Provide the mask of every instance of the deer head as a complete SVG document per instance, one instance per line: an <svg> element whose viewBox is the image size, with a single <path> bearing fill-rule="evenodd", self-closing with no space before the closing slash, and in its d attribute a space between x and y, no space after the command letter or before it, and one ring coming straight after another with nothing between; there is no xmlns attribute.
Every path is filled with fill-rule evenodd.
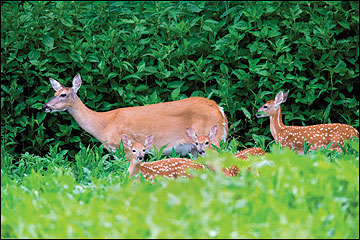
<svg viewBox="0 0 360 240"><path fill-rule="evenodd" d="M205 151L210 145L213 140L216 136L218 131L217 125L216 125L211 128L208 136L205 135L201 136L197 136L196 132L193 130L189 128L186 128L186 133L190 140L194 142L196 147L197 153L201 156L205 155Z"/></svg>
<svg viewBox="0 0 360 240"><path fill-rule="evenodd" d="M122 137L123 143L126 148L131 151L132 155L132 158L135 163L139 163L143 161L144 161L145 153L147 151L145 150L150 148L153 142L153 136L151 133L150 135L146 137L144 144L140 143L136 143L132 144L131 140L129 139L127 135L123 134Z"/></svg>
<svg viewBox="0 0 360 240"><path fill-rule="evenodd" d="M72 87L66 87L59 83L57 80L50 78L50 81L53 88L56 91L54 97L49 100L42 108L45 112L54 112L65 111L71 109L77 97L77 92L81 85L82 80L80 74L78 74L73 78Z"/></svg>

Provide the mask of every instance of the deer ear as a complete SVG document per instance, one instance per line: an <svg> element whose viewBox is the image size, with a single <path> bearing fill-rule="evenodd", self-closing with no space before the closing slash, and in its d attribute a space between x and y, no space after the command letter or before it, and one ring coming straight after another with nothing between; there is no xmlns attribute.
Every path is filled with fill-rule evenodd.
<svg viewBox="0 0 360 240"><path fill-rule="evenodd" d="M150 135L146 137L144 145L144 146L147 150L152 145L154 136L151 134Z"/></svg>
<svg viewBox="0 0 360 240"><path fill-rule="evenodd" d="M186 133L190 140L194 142L198 141L197 140L197 136L194 130L190 129L191 128L186 128Z"/></svg>
<svg viewBox="0 0 360 240"><path fill-rule="evenodd" d="M289 91L288 91L284 93L283 96L282 103L286 102L288 95Z"/></svg>
<svg viewBox="0 0 360 240"><path fill-rule="evenodd" d="M77 74L73 79L72 85L73 85L72 87L75 93L77 93L78 89L82 86L81 85L82 82L80 74Z"/></svg>
<svg viewBox="0 0 360 240"><path fill-rule="evenodd" d="M58 82L58 81L52 78L49 78L50 81L52 86L55 91L58 91L64 88L64 86Z"/></svg>
<svg viewBox="0 0 360 240"><path fill-rule="evenodd" d="M283 101L283 97L284 95L282 91L280 91L276 96L274 102L275 105L274 108L277 109Z"/></svg>
<svg viewBox="0 0 360 240"><path fill-rule="evenodd" d="M212 141L216 136L218 132L218 128L216 124L215 126L213 126L210 130L209 137L209 141L212 142Z"/></svg>
<svg viewBox="0 0 360 240"><path fill-rule="evenodd" d="M122 137L123 142L124 146L130 150L132 149L132 145L131 140L126 136L128 135L123 134Z"/></svg>

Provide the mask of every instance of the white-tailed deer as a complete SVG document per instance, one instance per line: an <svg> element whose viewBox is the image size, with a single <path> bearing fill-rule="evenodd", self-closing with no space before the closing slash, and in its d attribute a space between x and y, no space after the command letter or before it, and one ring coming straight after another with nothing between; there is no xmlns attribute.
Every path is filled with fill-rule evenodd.
<svg viewBox="0 0 360 240"><path fill-rule="evenodd" d="M122 137L124 146L132 152L132 157L130 165L128 170L129 172L129 177L131 177L139 172L141 172L146 179L153 180L157 176L163 176L168 178L187 177L193 178L191 174L185 171L190 168L197 169L205 169L204 165L197 163L190 159L180 158L172 158L160 160L152 162L143 162L145 153L148 148L152 145L153 139L153 135L149 135L145 140L145 144L137 143L132 144L131 140L124 133Z"/></svg>
<svg viewBox="0 0 360 240"><path fill-rule="evenodd" d="M46 112L68 111L82 128L104 144L107 150L114 150L119 146L123 134L125 134L137 142L143 142L148 135L152 133L155 139L154 144L158 149L165 145L168 147L164 149L164 155L170 155L173 147L178 154L185 156L191 151L193 144L189 142L185 133L184 129L189 128L196 128L202 135L213 125L221 126L221 134L215 138L213 144L219 145L221 138L225 141L228 130L228 125L227 120L222 108L220 107L212 100L200 97L192 97L176 101L160 103L142 106L121 108L104 112L96 112L86 107L77 95L77 93L81 85L81 78L78 73L74 78L72 83L72 87L65 87L57 81L51 78L50 79L51 84L55 91L55 96L48 101L42 108Z"/></svg>
<svg viewBox="0 0 360 240"><path fill-rule="evenodd" d="M235 154L236 157L241 159L242 160L248 161L248 155L258 156L267 154L266 153L266 152L260 148L255 147L253 148L248 148L239 152ZM237 166L233 165L233 166L227 168L223 168L223 173L224 171L225 176L237 176L239 172L239 168ZM255 172L258 176L260 175L258 170L255 170ZM247 171L249 172L252 170L251 167L248 167Z"/></svg>
<svg viewBox="0 0 360 240"><path fill-rule="evenodd" d="M258 156L265 155L266 153L263 149L256 147L252 147L254 148L248 148L241 151L235 154L235 156L243 160L248 161L248 155ZM260 176L260 174L258 170L256 169L254 170L257 175ZM248 167L248 172L250 172L252 170L251 167ZM237 171L233 169L232 171L235 172Z"/></svg>
<svg viewBox="0 0 360 240"><path fill-rule="evenodd" d="M218 130L217 125L215 125L210 129L209 134L210 135L204 135L198 136L196 132L192 129L190 128L186 128L186 133L190 140L194 143L196 148L193 150L197 150L196 151L192 151L193 156L196 157L197 153L201 156L205 155L205 150L209 147L211 147L211 144L217 135Z"/></svg>
<svg viewBox="0 0 360 240"><path fill-rule="evenodd" d="M280 143L282 147L288 147L300 154L304 154L303 149L304 141L308 142L312 151L326 146L333 142L330 148L341 152L341 148L337 144L343 145L345 139L349 139L354 136L359 138L359 132L353 127L349 125L337 123L312 125L310 126L287 126L282 123L282 114L280 104L285 102L287 100L288 92L284 93L281 91L276 95L275 100L268 100L262 107L258 109L257 117L270 117L270 130L273 137L276 141Z"/></svg>
<svg viewBox="0 0 360 240"><path fill-rule="evenodd" d="M245 160L248 159L247 155L251 155L256 156L261 155L265 155L266 153L263 149L256 147L252 148L248 148L241 151L235 154L236 157L240 158Z"/></svg>
<svg viewBox="0 0 360 240"><path fill-rule="evenodd" d="M215 125L210 129L209 134L210 135L204 135L198 136L194 130L188 128L187 127L186 132L188 136L195 144L196 148L195 149L200 156L204 156L205 154L206 149L211 146L212 141L215 137L217 134L217 126ZM234 155L237 157L241 159L246 160L248 154L253 155L263 155L266 153L260 148L248 148ZM226 168L222 168L223 173L224 171L225 176L237 176L239 171L239 169L237 166L233 165L233 166ZM213 171L215 171L213 167L209 166ZM193 156L196 156L196 151L195 154L193 152Z"/></svg>

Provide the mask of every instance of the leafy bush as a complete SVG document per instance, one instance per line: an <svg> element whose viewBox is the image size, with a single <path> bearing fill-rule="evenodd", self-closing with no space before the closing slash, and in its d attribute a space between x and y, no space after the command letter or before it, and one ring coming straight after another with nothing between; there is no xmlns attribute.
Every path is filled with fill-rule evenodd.
<svg viewBox="0 0 360 240"><path fill-rule="evenodd" d="M76 2L8 1L1 4L1 238L234 238L359 238L359 140L349 141L343 148L343 154L323 149L300 156L271 143L268 119L254 119L256 109L283 89L291 91L287 103L283 105L284 123L290 125L308 125L318 123L340 122L359 127L359 2L186 2L126 2L118 1ZM179 179L175 181L159 178L151 184L143 179L137 185L127 175L128 162L122 147L114 154L107 153L99 142L83 130L68 113L47 114L40 109L54 94L48 79L52 76L68 87L78 72L84 81L78 95L90 109L97 111L176 100L192 96L201 96L213 99L223 107L228 118L230 134L228 141L200 161L210 162L217 168L230 166L236 162L242 166L241 175L231 179L210 171L195 173L195 179ZM250 162L240 162L231 155L241 148L255 144L270 152L267 156L250 158ZM150 160L160 160L163 147L155 150ZM260 175L247 171L248 167L259 170Z"/></svg>
<svg viewBox="0 0 360 240"><path fill-rule="evenodd" d="M272 99L279 90L290 90L288 101L283 108L285 124L295 125L338 122L359 126L359 62L359 2L353 2L207 2L75 2L2 2L1 14L1 136L8 152L18 158L22 152L44 155L49 152L50 146L58 143L59 148L68 150L72 159L80 149L80 141L86 146L97 141L82 130L68 113L46 114L40 108L54 93L48 79L52 77L69 86L73 77L79 72L84 80L79 95L88 107L96 111L104 111L122 107L149 104L195 96L211 97L224 108L229 121L230 137L247 146L253 145L252 139L264 134L266 140L272 140L266 119L254 119L255 111L267 100Z"/></svg>

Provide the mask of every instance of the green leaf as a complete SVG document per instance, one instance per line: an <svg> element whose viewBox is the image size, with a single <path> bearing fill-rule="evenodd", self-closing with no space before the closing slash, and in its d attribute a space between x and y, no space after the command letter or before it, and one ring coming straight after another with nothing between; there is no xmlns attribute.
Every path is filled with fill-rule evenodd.
<svg viewBox="0 0 360 240"><path fill-rule="evenodd" d="M332 105L332 102L330 102L325 110L323 114L323 119L325 122L328 118L329 117Z"/></svg>
<svg viewBox="0 0 360 240"><path fill-rule="evenodd" d="M74 53L69 53L68 56L75 62L83 62L83 59L80 54Z"/></svg>
<svg viewBox="0 0 360 240"><path fill-rule="evenodd" d="M40 52L37 50L34 49L30 51L28 55L29 60L38 60L40 56Z"/></svg>
<svg viewBox="0 0 360 240"><path fill-rule="evenodd" d="M135 92L142 92L148 89L149 89L149 87L145 85L142 84L140 85L135 88Z"/></svg>
<svg viewBox="0 0 360 240"><path fill-rule="evenodd" d="M250 29L251 29L251 24L247 24L249 23L245 21L239 21L239 22L233 25L232 28L238 29L242 31L246 31Z"/></svg>
<svg viewBox="0 0 360 240"><path fill-rule="evenodd" d="M41 110L41 109L44 104L45 103L36 103L32 105L31 104L31 108L32 108L36 109Z"/></svg>
<svg viewBox="0 0 360 240"><path fill-rule="evenodd" d="M46 35L43 40L44 41L42 41L44 45L50 48L53 48L54 44L54 39L51 37L47 35Z"/></svg>
<svg viewBox="0 0 360 240"><path fill-rule="evenodd" d="M73 136L70 140L70 142L75 143L81 142L81 138L78 136Z"/></svg>
<svg viewBox="0 0 360 240"><path fill-rule="evenodd" d="M174 100L178 100L178 98L180 94L180 87L178 87L172 91L171 94L171 99Z"/></svg>
<svg viewBox="0 0 360 240"><path fill-rule="evenodd" d="M117 76L119 74L112 72L110 73L109 74L107 78L110 79L111 79Z"/></svg>
<svg viewBox="0 0 360 240"><path fill-rule="evenodd" d="M232 75L233 74L240 80L244 80L249 79L249 74L244 71L245 70L240 69L236 69L232 71Z"/></svg>
<svg viewBox="0 0 360 240"><path fill-rule="evenodd" d="M103 71L106 65L105 61L104 60L100 60L102 61L98 64L98 68L101 70L99 71Z"/></svg>
<svg viewBox="0 0 360 240"><path fill-rule="evenodd" d="M23 103L19 103L17 106L16 105L14 109L17 114L19 114L26 108L26 104L22 102Z"/></svg>
<svg viewBox="0 0 360 240"><path fill-rule="evenodd" d="M100 61L96 55L92 54L88 54L87 59L87 61L92 62L100 62Z"/></svg>
<svg viewBox="0 0 360 240"><path fill-rule="evenodd" d="M129 74L131 75L128 75L122 79L125 80L132 78L135 78L141 80L141 78L136 74Z"/></svg>
<svg viewBox="0 0 360 240"><path fill-rule="evenodd" d="M15 122L19 124L21 124L21 126L25 127L28 123L28 116L22 115L24 116L18 117L17 117Z"/></svg>
<svg viewBox="0 0 360 240"><path fill-rule="evenodd" d="M242 107L241 108L241 109L246 117L247 118L251 121L252 121L251 114L250 113L246 108Z"/></svg>
<svg viewBox="0 0 360 240"><path fill-rule="evenodd" d="M148 44L151 40L151 38L147 38L145 39L140 39L139 44L143 45Z"/></svg>
<svg viewBox="0 0 360 240"><path fill-rule="evenodd" d="M65 26L69 27L73 27L73 23L72 20L70 16L67 16L66 19L61 17L60 16L60 20Z"/></svg>
<svg viewBox="0 0 360 240"><path fill-rule="evenodd" d="M227 66L225 64L221 64L220 67L221 72L227 75L228 75L229 70Z"/></svg>
<svg viewBox="0 0 360 240"><path fill-rule="evenodd" d="M270 31L269 29L268 36L270 38L280 36L281 34L278 30L272 29Z"/></svg>
<svg viewBox="0 0 360 240"><path fill-rule="evenodd" d="M56 61L60 63L71 62L71 61L67 54L63 53L57 53L53 55L55 57Z"/></svg>
<svg viewBox="0 0 360 240"><path fill-rule="evenodd" d="M350 30L350 23L347 21L338 21L337 23L339 24L346 29Z"/></svg>
<svg viewBox="0 0 360 240"><path fill-rule="evenodd" d="M185 82L183 81L171 81L173 82L169 82L167 85L167 87L173 89L178 88L184 85Z"/></svg>
<svg viewBox="0 0 360 240"><path fill-rule="evenodd" d="M339 73L345 71L346 67L347 67L345 62L340 59L338 64L336 65L334 70L335 70L336 73Z"/></svg>
<svg viewBox="0 0 360 240"><path fill-rule="evenodd" d="M266 70L259 70L261 71L256 71L256 73L262 76L269 76L269 72Z"/></svg>
<svg viewBox="0 0 360 240"><path fill-rule="evenodd" d="M195 5L190 3L187 4L187 8L190 12L197 13L198 13L202 11L202 9Z"/></svg>

